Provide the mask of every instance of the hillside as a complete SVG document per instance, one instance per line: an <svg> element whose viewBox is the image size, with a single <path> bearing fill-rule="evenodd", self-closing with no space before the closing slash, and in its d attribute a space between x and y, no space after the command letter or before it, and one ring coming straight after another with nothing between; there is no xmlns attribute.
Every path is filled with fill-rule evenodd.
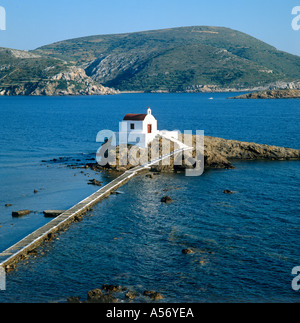
<svg viewBox="0 0 300 323"><path fill-rule="evenodd" d="M6 85L10 85L17 84L21 82L29 82L37 81L42 79L46 79L48 76L52 76L60 72L70 65L66 62L57 58L49 57L40 54L36 54L29 52L0 47L0 80L1 84Z"/></svg>
<svg viewBox="0 0 300 323"><path fill-rule="evenodd" d="M0 48L0 95L73 95L106 94L112 94L116 93L114 90L108 89L99 84L88 77L83 69L76 66L63 60L45 55L12 49L4 48Z"/></svg>
<svg viewBox="0 0 300 323"><path fill-rule="evenodd" d="M283 52L255 38L241 32L227 28L218 27L194 26L123 34L91 36L63 41L41 47L31 53L36 54L45 54L49 57L58 58L75 64L84 68L87 75L103 85L125 91L196 91L241 90L268 86L278 81L287 82L295 81L300 79L300 57Z"/></svg>

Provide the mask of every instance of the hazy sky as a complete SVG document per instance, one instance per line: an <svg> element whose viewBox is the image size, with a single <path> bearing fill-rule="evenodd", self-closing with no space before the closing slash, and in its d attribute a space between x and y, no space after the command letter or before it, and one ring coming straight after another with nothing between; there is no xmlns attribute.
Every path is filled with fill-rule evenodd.
<svg viewBox="0 0 300 323"><path fill-rule="evenodd" d="M6 9L6 31L0 31L0 47L7 47L19 49L34 49L43 45L66 39L99 34L120 33L174 27L199 25L222 26L232 28L247 33L280 49L300 56L300 30L296 31L292 29L291 23L293 18L292 11L293 7L300 6L300 0L181 0L77 0L0 0L0 5Z"/></svg>

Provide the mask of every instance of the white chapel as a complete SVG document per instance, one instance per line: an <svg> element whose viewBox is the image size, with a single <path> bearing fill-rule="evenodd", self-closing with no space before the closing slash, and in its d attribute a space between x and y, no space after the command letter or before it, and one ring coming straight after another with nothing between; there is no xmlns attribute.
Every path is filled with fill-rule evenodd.
<svg viewBox="0 0 300 323"><path fill-rule="evenodd" d="M119 125L119 143L126 143L140 146L141 147L146 148L150 142L154 140L157 135L160 135L174 139L178 139L178 131L159 131L156 118L152 114L151 108L149 107L146 114L126 114L123 120Z"/></svg>
<svg viewBox="0 0 300 323"><path fill-rule="evenodd" d="M119 137L121 141L121 138L126 138L128 144L136 144L142 147L146 147L158 134L157 125L157 121L152 114L150 107L149 107L146 114L126 114L122 122L120 122Z"/></svg>

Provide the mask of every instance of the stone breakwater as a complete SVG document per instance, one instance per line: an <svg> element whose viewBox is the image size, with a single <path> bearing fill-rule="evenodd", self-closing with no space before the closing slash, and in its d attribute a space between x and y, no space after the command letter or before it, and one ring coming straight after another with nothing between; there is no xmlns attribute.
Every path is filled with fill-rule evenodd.
<svg viewBox="0 0 300 323"><path fill-rule="evenodd" d="M233 164L234 160L300 160L300 150L282 147L232 140L228 140L220 138L205 136L204 141L204 168L230 169L235 167ZM128 146L130 153L118 146L110 151L109 154L115 154L115 162L108 162L105 166L101 166L96 163L90 163L86 164L86 168L90 168L94 170L103 169L109 169L117 171L125 171L137 165L141 161L146 159L151 160L151 143L148 149L137 149L133 146ZM182 171L188 168L193 168L196 162L203 158L196 146L196 135L185 135L185 139L186 143L192 145L195 149L190 152L170 158L169 164L165 165L161 163L151 166L151 171L158 172ZM156 149L155 154L163 155L163 151L160 140L159 145L155 145ZM169 143L170 151L178 149L178 145L170 141ZM127 157L127 163L121 165L120 160L125 161ZM130 155L130 159L127 155L124 158L124 154Z"/></svg>

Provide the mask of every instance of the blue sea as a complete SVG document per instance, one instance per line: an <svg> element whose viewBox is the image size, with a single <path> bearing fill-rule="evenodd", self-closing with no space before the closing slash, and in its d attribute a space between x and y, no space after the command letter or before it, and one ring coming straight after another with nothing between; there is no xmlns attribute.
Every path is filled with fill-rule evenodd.
<svg viewBox="0 0 300 323"><path fill-rule="evenodd" d="M235 170L209 170L199 177L187 177L183 174L156 174L153 179L140 175L119 189L122 194L112 195L94 207L81 222L72 224L68 230L59 234L55 240L42 246L37 255L19 263L16 269L6 275L6 291L0 291L0 302L65 302L68 296L79 296L84 300L88 291L106 284L121 285L141 293L145 290L156 290L164 296L163 302L299 302L300 292L292 289L292 269L300 264L299 161L246 161L234 162ZM100 144L95 141L98 131L105 129L118 131L118 124L126 113L143 113L150 106L161 130L205 130L204 135L300 149L300 100L227 100L236 93L212 94L123 94L112 96L78 97L0 97L0 251L4 250L50 220L42 216L45 209L68 209L98 189L87 182L94 178L109 183L116 174L82 169L75 167L93 158ZM20 218L12 218L12 210L30 209L33 213ZM165 204L159 201L164 194L173 198L173 203ZM182 254L184 248L193 248L194 254ZM236 191L231 195L222 194L225 189ZM148 301L141 297L136 302Z"/></svg>

